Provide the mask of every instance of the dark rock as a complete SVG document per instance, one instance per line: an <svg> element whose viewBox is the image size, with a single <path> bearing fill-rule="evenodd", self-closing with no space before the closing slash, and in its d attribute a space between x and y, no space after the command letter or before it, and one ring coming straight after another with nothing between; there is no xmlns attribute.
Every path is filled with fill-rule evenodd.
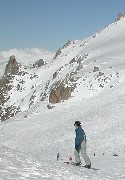
<svg viewBox="0 0 125 180"><path fill-rule="evenodd" d="M56 59L62 52L61 48L59 48L56 53L54 58Z"/></svg>
<svg viewBox="0 0 125 180"><path fill-rule="evenodd" d="M14 55L12 55L9 60L8 65L7 63L5 71L4 76L9 75L15 75L19 73L19 67L20 67L16 60Z"/></svg>
<svg viewBox="0 0 125 180"><path fill-rule="evenodd" d="M19 107L13 106L8 106L10 107L6 107L3 112L1 109L0 114L1 121L4 121L10 118L11 117L12 117L18 113L19 111L20 113L20 111Z"/></svg>
<svg viewBox="0 0 125 180"><path fill-rule="evenodd" d="M124 14L120 12L121 13L118 13L116 21L119 21L120 19L125 17L125 15Z"/></svg>
<svg viewBox="0 0 125 180"><path fill-rule="evenodd" d="M59 72L55 72L53 75L53 79L55 79L57 77L58 73Z"/></svg>
<svg viewBox="0 0 125 180"><path fill-rule="evenodd" d="M37 68L43 66L45 63L43 59L40 59L33 64L33 68Z"/></svg>
<svg viewBox="0 0 125 180"><path fill-rule="evenodd" d="M67 42L63 47L63 49L67 47L71 44L71 41L69 39Z"/></svg>
<svg viewBox="0 0 125 180"><path fill-rule="evenodd" d="M113 153L113 156L117 156L119 155L115 153L114 155Z"/></svg>
<svg viewBox="0 0 125 180"><path fill-rule="evenodd" d="M54 108L54 106L48 105L47 104L47 108L50 109Z"/></svg>
<svg viewBox="0 0 125 180"><path fill-rule="evenodd" d="M62 52L62 50L71 44L71 41L69 39L68 41L63 47L58 49L54 58L56 59Z"/></svg>
<svg viewBox="0 0 125 180"><path fill-rule="evenodd" d="M95 72L99 71L99 67L97 66L95 66L93 72Z"/></svg>

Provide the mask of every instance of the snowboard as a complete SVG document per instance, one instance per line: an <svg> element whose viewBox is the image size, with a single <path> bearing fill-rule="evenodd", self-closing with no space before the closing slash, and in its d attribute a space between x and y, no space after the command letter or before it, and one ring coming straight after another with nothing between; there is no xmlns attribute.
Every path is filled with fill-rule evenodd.
<svg viewBox="0 0 125 180"><path fill-rule="evenodd" d="M67 162L69 161L65 162L64 163L72 165L78 167L82 167L86 169L91 170L91 169L94 170L100 170L100 169L92 167L88 169L89 168L86 168L83 164L82 166L82 162L79 166L76 166L75 162Z"/></svg>

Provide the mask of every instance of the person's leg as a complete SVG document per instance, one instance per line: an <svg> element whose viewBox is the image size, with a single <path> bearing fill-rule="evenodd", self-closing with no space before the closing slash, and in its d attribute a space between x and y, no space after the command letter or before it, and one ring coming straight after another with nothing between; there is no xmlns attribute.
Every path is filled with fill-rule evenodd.
<svg viewBox="0 0 125 180"><path fill-rule="evenodd" d="M75 161L76 163L80 163L81 162L80 157L80 156L77 150L75 149L74 153L75 157Z"/></svg>
<svg viewBox="0 0 125 180"><path fill-rule="evenodd" d="M81 144L81 154L84 159L86 165L89 166L87 165L91 166L91 162L88 156L87 157L86 148L86 143L84 139L83 142Z"/></svg>

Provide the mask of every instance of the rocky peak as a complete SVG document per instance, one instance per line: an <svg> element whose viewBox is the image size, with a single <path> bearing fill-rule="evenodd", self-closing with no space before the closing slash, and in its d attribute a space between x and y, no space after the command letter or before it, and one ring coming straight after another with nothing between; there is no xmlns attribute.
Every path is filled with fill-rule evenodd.
<svg viewBox="0 0 125 180"><path fill-rule="evenodd" d="M10 56L10 58L8 64L6 66L4 76L8 75L7 74L11 75L15 75L18 74L19 70L19 64L18 64L14 55Z"/></svg>
<svg viewBox="0 0 125 180"><path fill-rule="evenodd" d="M120 12L121 13L118 13L116 21L119 21L120 19L125 17L125 15L124 14Z"/></svg>
<svg viewBox="0 0 125 180"><path fill-rule="evenodd" d="M56 59L62 52L62 50L69 46L72 42L73 41L68 40L66 44L61 48L58 49L56 53L54 58Z"/></svg>

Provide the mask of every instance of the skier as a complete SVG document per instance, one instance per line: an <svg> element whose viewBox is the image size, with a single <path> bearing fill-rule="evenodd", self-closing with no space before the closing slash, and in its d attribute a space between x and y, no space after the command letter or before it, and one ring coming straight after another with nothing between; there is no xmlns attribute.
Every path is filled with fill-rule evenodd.
<svg viewBox="0 0 125 180"><path fill-rule="evenodd" d="M74 126L76 127L75 132L76 132L75 143L75 149L74 153L75 157L75 161L76 161L75 165L78 166L81 164L80 155L80 151L82 156L83 157L86 164L85 167L89 169L91 168L91 162L88 156L87 157L86 148L86 135L84 131L81 126L81 122L77 121L76 120Z"/></svg>

